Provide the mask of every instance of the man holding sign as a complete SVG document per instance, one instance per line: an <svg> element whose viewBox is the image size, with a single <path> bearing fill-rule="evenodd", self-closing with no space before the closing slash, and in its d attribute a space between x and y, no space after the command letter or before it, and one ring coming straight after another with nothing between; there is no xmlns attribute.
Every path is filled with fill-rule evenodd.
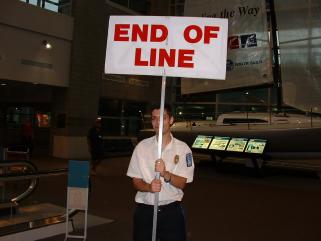
<svg viewBox="0 0 321 241"><path fill-rule="evenodd" d="M159 193L158 220L157 225L156 240L165 241L186 241L186 235L185 215L180 203L183 197L183 190L185 186L193 180L194 166L192 154L190 148L183 142L173 137L170 131L170 127L174 120L172 115L170 106L165 103L163 118L163 132L162 159L157 159L157 145L160 116L160 109L159 105L151 108L152 125L156 135L140 142L136 147L134 151L128 168L127 175L132 178L133 185L137 192L135 199L137 205L134 216L134 226L133 241L151 241L152 233L154 198L154 193ZM161 179L155 179L155 171L160 173Z"/></svg>
<svg viewBox="0 0 321 241"><path fill-rule="evenodd" d="M110 16L109 23L105 67L105 73L112 74L125 74L162 76L161 98L160 105L152 110L152 123L157 135L139 143L134 152L128 170L127 175L133 178L133 184L137 190L136 201L138 205L134 219L134 241L156 241L156 232L161 241L186 241L186 234L184 216L179 202L183 196L183 189L187 183L192 181L194 168L192 155L188 145L174 138L170 132L170 126L174 121L169 107L164 108L166 81L166 76L215 79L225 79L226 73L226 60L228 23L227 19L182 17L142 16ZM158 213L160 217L157 221Z"/></svg>

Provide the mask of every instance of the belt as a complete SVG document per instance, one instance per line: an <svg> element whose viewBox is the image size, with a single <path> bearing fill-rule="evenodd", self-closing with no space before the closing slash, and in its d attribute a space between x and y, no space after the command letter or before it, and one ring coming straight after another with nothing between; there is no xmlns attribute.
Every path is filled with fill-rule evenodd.
<svg viewBox="0 0 321 241"><path fill-rule="evenodd" d="M159 205L158 208L158 212L167 210L175 207L179 207L181 202L180 201L176 201L165 205ZM137 207L144 208L153 209L154 207L154 205L150 205L141 203L137 203Z"/></svg>

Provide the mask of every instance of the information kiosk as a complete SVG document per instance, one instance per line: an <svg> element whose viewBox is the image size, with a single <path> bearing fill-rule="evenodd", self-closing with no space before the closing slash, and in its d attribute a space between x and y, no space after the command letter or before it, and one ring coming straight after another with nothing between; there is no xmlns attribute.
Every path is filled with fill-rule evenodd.
<svg viewBox="0 0 321 241"><path fill-rule="evenodd" d="M200 152L204 152L211 155L213 160L218 163L222 163L225 158L232 157L236 157L241 159L245 161L246 166L255 168L259 172L264 162L267 158L264 152L267 144L267 140L244 137L213 136L202 135L198 135L195 139L192 148Z"/></svg>
<svg viewBox="0 0 321 241"><path fill-rule="evenodd" d="M227 147L230 140L230 137L223 137L215 136L212 140L212 141L209 147L209 150L224 151L225 151Z"/></svg>
<svg viewBox="0 0 321 241"><path fill-rule="evenodd" d="M244 150L246 146L248 139L246 138L232 138L229 143L226 149L228 151L234 152L238 152L242 153Z"/></svg>
<svg viewBox="0 0 321 241"><path fill-rule="evenodd" d="M250 139L245 150L246 153L263 154L264 152L267 141L266 140L258 139Z"/></svg>
<svg viewBox="0 0 321 241"><path fill-rule="evenodd" d="M212 136L210 136L198 135L195 140L192 146L192 148L203 149L208 149L209 146L211 142L212 138Z"/></svg>

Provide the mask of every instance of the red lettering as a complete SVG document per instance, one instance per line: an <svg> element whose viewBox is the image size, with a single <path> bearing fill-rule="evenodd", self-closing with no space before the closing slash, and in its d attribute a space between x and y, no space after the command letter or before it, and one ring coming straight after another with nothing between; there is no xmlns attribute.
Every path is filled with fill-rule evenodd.
<svg viewBox="0 0 321 241"><path fill-rule="evenodd" d="M178 55L178 67L187 68L192 68L194 67L194 63L192 62L187 62L189 61L193 61L194 50L182 49L180 49Z"/></svg>
<svg viewBox="0 0 321 241"><path fill-rule="evenodd" d="M115 24L114 39L114 41L129 41L128 32L128 28L129 30L130 26L129 24ZM126 36L121 36L124 35Z"/></svg>
<svg viewBox="0 0 321 241"><path fill-rule="evenodd" d="M151 42L161 42L167 39L168 35L168 30L166 26L158 24L154 25L142 24L144 25L134 24L121 24L115 24L114 37L114 41L129 41L138 42L136 41L146 42L150 41ZM130 29L131 31L131 36L130 33Z"/></svg>
<svg viewBox="0 0 321 241"><path fill-rule="evenodd" d="M194 66L193 60L194 50L184 49L162 49L164 48L158 49L154 48L150 49L149 58L149 60L142 60L142 49L138 47L135 51L135 61L134 65L137 66L153 66L162 67L166 65L169 67L189 68L193 68Z"/></svg>
<svg viewBox="0 0 321 241"><path fill-rule="evenodd" d="M142 42L146 42L148 39L148 26L147 24L143 24L142 28L137 24L133 24L132 29L132 41L136 42L137 40L138 35L139 37Z"/></svg>
<svg viewBox="0 0 321 241"><path fill-rule="evenodd" d="M148 66L148 61L142 61L141 58L141 48L136 48L135 55L135 66Z"/></svg>
<svg viewBox="0 0 321 241"><path fill-rule="evenodd" d="M156 64L156 59L157 49L153 48L151 49L150 58L150 66L155 66Z"/></svg>
<svg viewBox="0 0 321 241"><path fill-rule="evenodd" d="M218 32L220 29L220 27L216 26L205 26L204 35L204 42L205 44L209 44L210 43L210 39L213 38L217 38L218 36L216 32Z"/></svg>
<svg viewBox="0 0 321 241"><path fill-rule="evenodd" d="M202 30L199 26L195 25L191 25L187 27L186 27L184 31L184 38L187 42L191 43L195 43L199 42L202 38ZM194 30L196 33L196 35L193 39L190 35L190 32Z"/></svg>
<svg viewBox="0 0 321 241"><path fill-rule="evenodd" d="M174 67L175 65L175 51L176 53L175 49L170 49L170 53L168 54L166 49L160 49L159 52L159 62L158 66L164 66L165 60L167 64L170 67Z"/></svg>
<svg viewBox="0 0 321 241"><path fill-rule="evenodd" d="M150 41L153 42L161 42L165 40L166 40L166 39L168 35L168 30L166 26L162 25L151 25L151 32ZM160 31L161 33L161 35L159 36L157 36L157 32Z"/></svg>
<svg viewBox="0 0 321 241"><path fill-rule="evenodd" d="M192 43L198 43L203 37L203 31L199 26L195 25L190 25L184 29L184 38L187 42ZM211 39L214 38L218 38L218 36L217 32L219 32L220 28L219 26L205 26L204 29L204 44L209 44ZM193 37L191 37L191 32L193 31L195 32L195 36Z"/></svg>

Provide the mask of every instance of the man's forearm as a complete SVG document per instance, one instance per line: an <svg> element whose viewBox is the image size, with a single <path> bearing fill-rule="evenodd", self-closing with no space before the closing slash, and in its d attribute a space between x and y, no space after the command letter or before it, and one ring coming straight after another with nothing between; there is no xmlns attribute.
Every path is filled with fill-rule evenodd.
<svg viewBox="0 0 321 241"><path fill-rule="evenodd" d="M185 188L187 180L185 177L182 177L169 172L170 171L165 171L163 175L165 182L169 183L174 186L178 188L183 190Z"/></svg>
<svg viewBox="0 0 321 241"><path fill-rule="evenodd" d="M151 192L151 184L146 183L143 179L135 178L131 179L133 180L133 184L135 188L137 191L146 192Z"/></svg>

